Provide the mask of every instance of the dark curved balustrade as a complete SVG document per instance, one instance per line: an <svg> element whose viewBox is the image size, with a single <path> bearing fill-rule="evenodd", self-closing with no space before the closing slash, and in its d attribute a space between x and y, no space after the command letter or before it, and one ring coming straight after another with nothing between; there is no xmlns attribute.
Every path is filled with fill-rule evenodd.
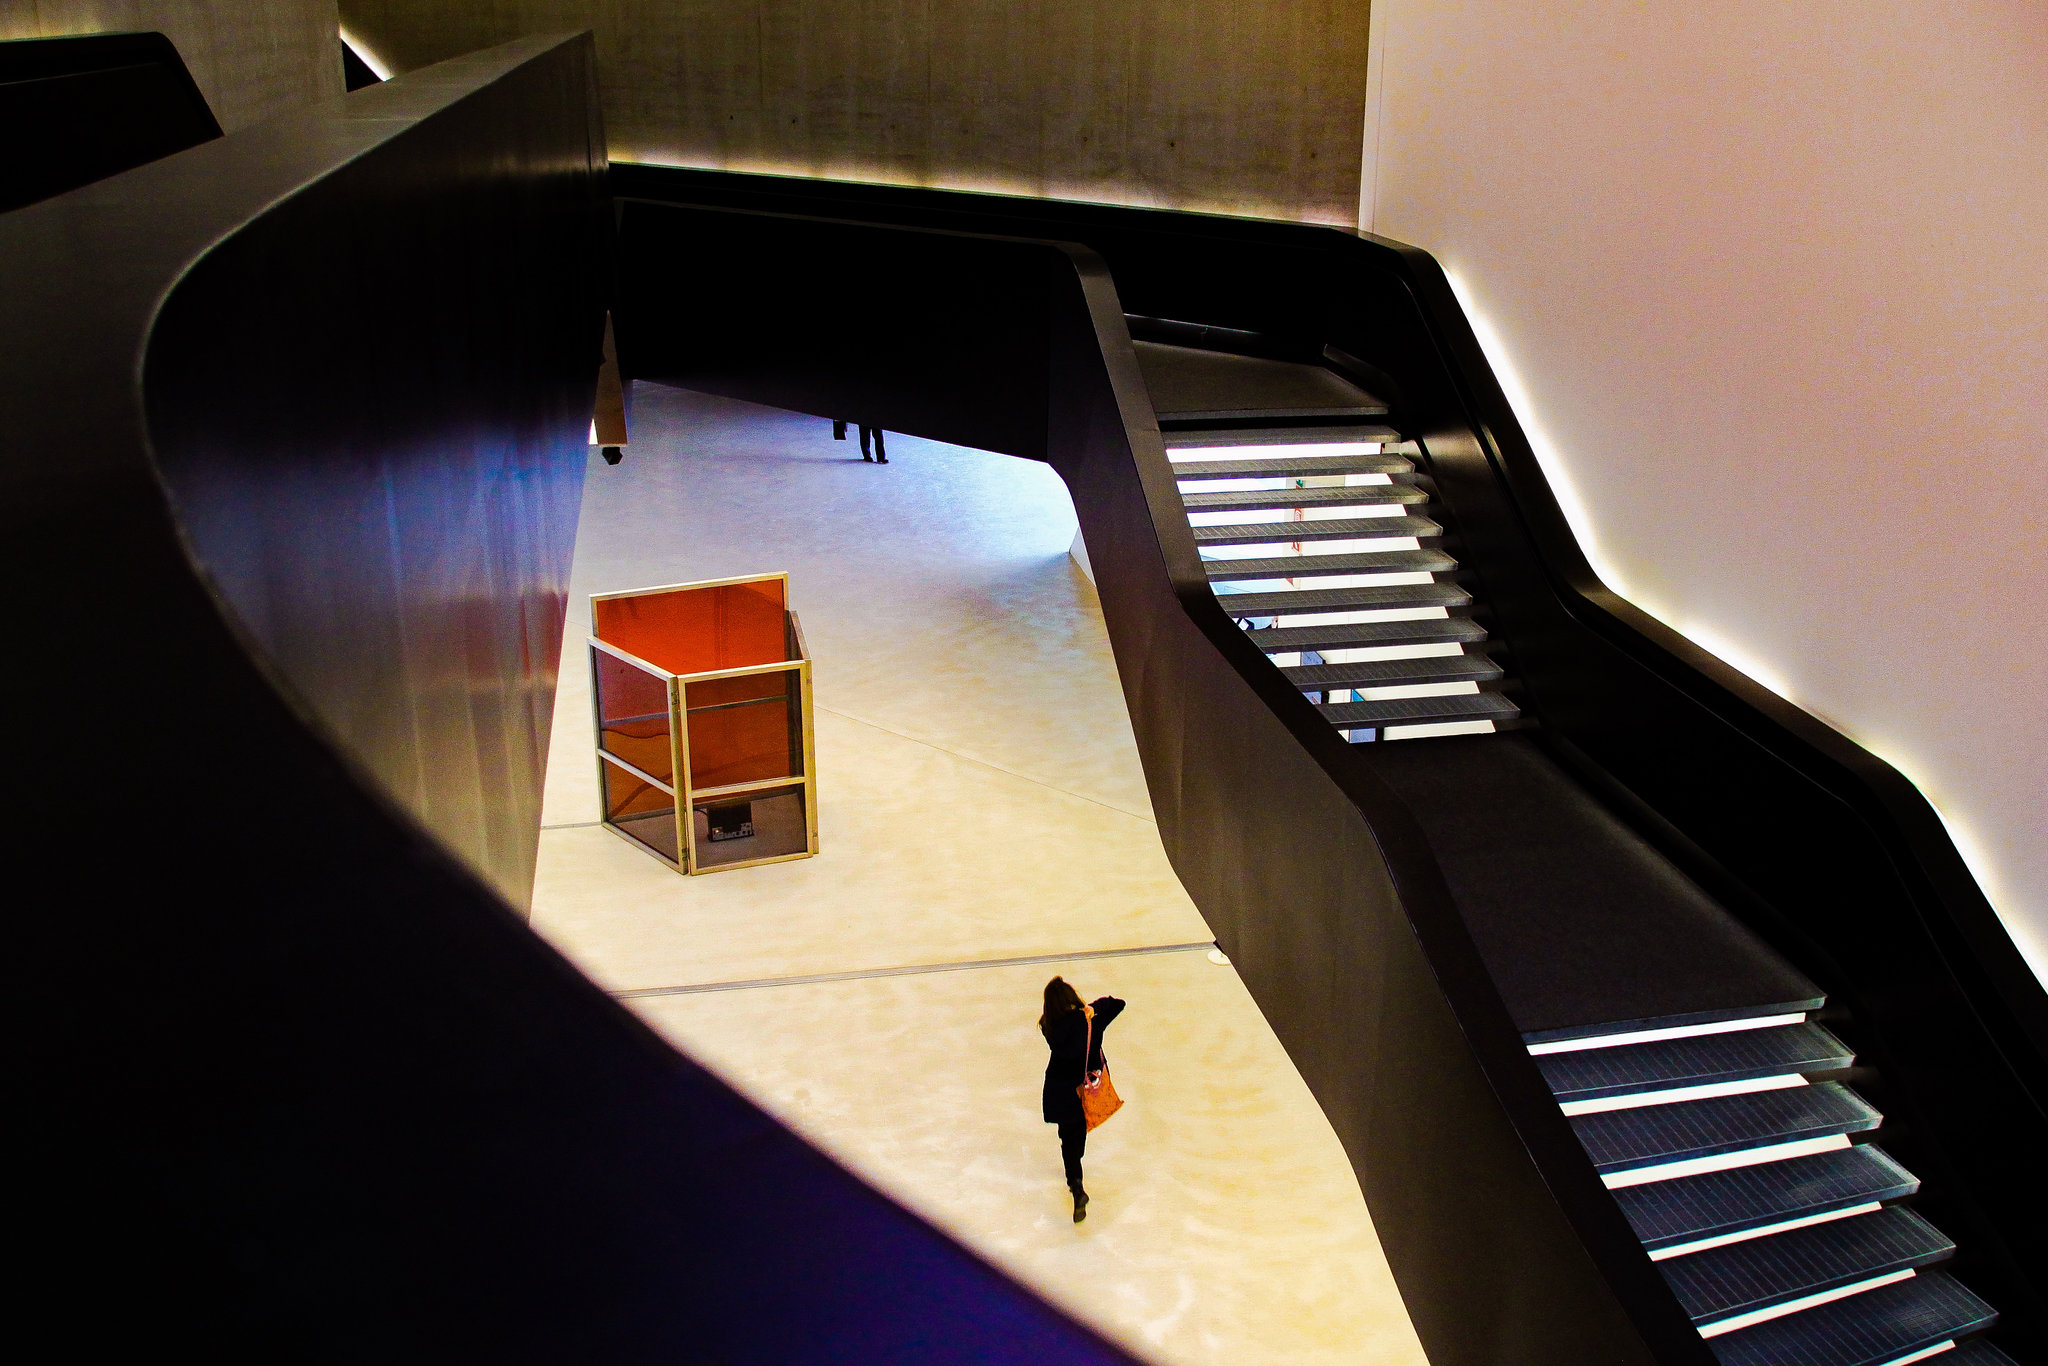
<svg viewBox="0 0 2048 1366"><path fill-rule="evenodd" d="M659 1041L531 934L506 899L523 897L607 289L609 202L589 38L527 40L440 66L0 217L0 559L24 627L7 671L6 974L14 1335L68 1361L171 1354L220 1361L1117 1362L1129 1359L862 1184Z"/></svg>
<svg viewBox="0 0 2048 1366"><path fill-rule="evenodd" d="M13 210L222 136L220 126L171 41L160 32L93 34L0 41L0 212Z"/></svg>
<svg viewBox="0 0 2048 1366"><path fill-rule="evenodd" d="M1336 229L975 195L623 166L622 348L631 373L1051 461L1075 494L1168 853L1343 1138L1433 1360L1707 1360L1550 1117L1414 819L1381 781L1378 747L1345 747L1223 619L1203 583L1131 363L1124 314L1232 330L1270 355L1335 363L1394 399L1398 424L1426 441L1445 503L1550 756L1831 993L1874 1076L1865 1088L1887 1114L1886 1145L1927 1180L1920 1204L1963 1245L1962 1273L2004 1310L2000 1339L2024 1351L2042 1345L2042 1193L2032 1168L2048 1144L2048 1003L1922 797L1890 767L1614 596L1592 576L1440 270L1424 252ZM1085 320L1069 277L1085 282Z"/></svg>
<svg viewBox="0 0 2048 1366"><path fill-rule="evenodd" d="M207 579L291 690L389 795L522 909L533 885L547 744L586 450L592 302L604 300L609 227L602 197L602 136L588 125L586 81L540 63L495 78L492 100L454 103L418 120L420 91L385 87L343 101L343 128L373 130L381 118L414 115L401 156L361 156L336 167L204 253L165 298L143 354L143 398L152 447L186 544ZM506 224L524 251L563 267L527 277L470 249ZM476 178L470 164L495 140L536 145L531 175ZM278 349L279 317L323 320ZM385 332L366 346L363 324L374 319Z"/></svg>

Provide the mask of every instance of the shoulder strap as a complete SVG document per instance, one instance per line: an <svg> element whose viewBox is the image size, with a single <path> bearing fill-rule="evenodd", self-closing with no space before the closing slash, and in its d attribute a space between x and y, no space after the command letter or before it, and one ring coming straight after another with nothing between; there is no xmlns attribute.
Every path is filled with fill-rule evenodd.
<svg viewBox="0 0 2048 1366"><path fill-rule="evenodd" d="M1084 1039L1082 1084L1087 1085L1090 1074L1087 1064L1092 1054L1092 1015L1088 1014L1084 1006Z"/></svg>

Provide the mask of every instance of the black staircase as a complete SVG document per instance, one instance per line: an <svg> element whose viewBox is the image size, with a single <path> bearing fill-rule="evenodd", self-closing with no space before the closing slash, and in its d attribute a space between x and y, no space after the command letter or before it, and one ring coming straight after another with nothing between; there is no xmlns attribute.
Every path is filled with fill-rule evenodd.
<svg viewBox="0 0 2048 1366"><path fill-rule="evenodd" d="M1957 1246L1903 1202L1921 1183L1871 1144L1883 1115L1843 1082L1855 1053L1806 1014L1825 1002L1815 993L1788 1003L1781 985L1799 974L1782 963L1748 1013L1724 1008L1590 1023L1526 1016L1528 1045L1581 1143L1692 1323L1725 1366L1896 1366L1969 1347L1969 1361L1988 1366L2010 1360L1977 1335L1995 1323L1997 1312L1943 1270ZM1177 486L1218 601L1241 630L1350 742L1415 740L1418 766L1431 737L1488 734L1521 722L1508 673L1487 651L1472 589L1450 552L1423 445L1402 439L1385 403L1328 368L1143 340L1135 343ZM1733 962L1770 952L1734 927L1651 895L1631 909L1679 941L1717 942ZM1540 883L1506 912L1561 936L1598 936L1597 926L1544 915ZM1507 981L1528 974L1528 965L1496 959L1489 964ZM1130 318L1134 335L1160 329L1157 319ZM1688 983L1656 981L1652 984L1688 1000Z"/></svg>
<svg viewBox="0 0 2048 1366"><path fill-rule="evenodd" d="M1271 660L1354 742L1492 731L1516 722L1520 710L1505 694L1507 674L1482 648L1488 638L1455 557L1441 548L1446 532L1417 448L1386 423L1387 404L1331 370L1295 362L1144 340L1134 344L1206 573L1224 609ZM1131 319L1134 331L1158 330L1158 320Z"/></svg>
<svg viewBox="0 0 2048 1366"><path fill-rule="evenodd" d="M1720 1360L1731 1366L1879 1366L1941 1353L1993 1325L1996 1312L1946 1273L1926 1270L1955 1256L1955 1243L1900 1202L1918 1193L1920 1182L1873 1144L1883 1116L1842 1083L1812 1078L1848 1071L1854 1056L1831 1032L1809 1021L1776 1023L1783 1016L1760 1016L1757 1022L1741 1021L1531 1045L1554 1092L1658 1268ZM1991 1364L2007 1359L1988 1343L1976 1343L1970 1360ZM1679 1036L1627 1042L1646 1032Z"/></svg>

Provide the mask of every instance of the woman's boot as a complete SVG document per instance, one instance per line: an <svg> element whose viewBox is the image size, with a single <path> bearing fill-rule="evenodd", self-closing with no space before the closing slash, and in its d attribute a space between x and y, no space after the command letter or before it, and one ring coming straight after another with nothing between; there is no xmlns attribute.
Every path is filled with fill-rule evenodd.
<svg viewBox="0 0 2048 1366"><path fill-rule="evenodd" d="M1082 1185L1076 1184L1070 1188L1074 1199L1073 1221L1077 1223L1082 1222L1086 1217L1086 1209L1089 1202L1089 1197Z"/></svg>

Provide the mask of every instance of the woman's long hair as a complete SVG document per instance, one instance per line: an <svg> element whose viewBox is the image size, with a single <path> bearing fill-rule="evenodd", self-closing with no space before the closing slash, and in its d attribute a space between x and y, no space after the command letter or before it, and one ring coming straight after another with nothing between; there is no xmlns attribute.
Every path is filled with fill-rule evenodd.
<svg viewBox="0 0 2048 1366"><path fill-rule="evenodd" d="M1083 1009L1083 1002L1077 990L1060 976L1054 976L1044 987L1043 1010L1038 1022L1041 1031L1049 1040L1051 1027L1065 1015Z"/></svg>

